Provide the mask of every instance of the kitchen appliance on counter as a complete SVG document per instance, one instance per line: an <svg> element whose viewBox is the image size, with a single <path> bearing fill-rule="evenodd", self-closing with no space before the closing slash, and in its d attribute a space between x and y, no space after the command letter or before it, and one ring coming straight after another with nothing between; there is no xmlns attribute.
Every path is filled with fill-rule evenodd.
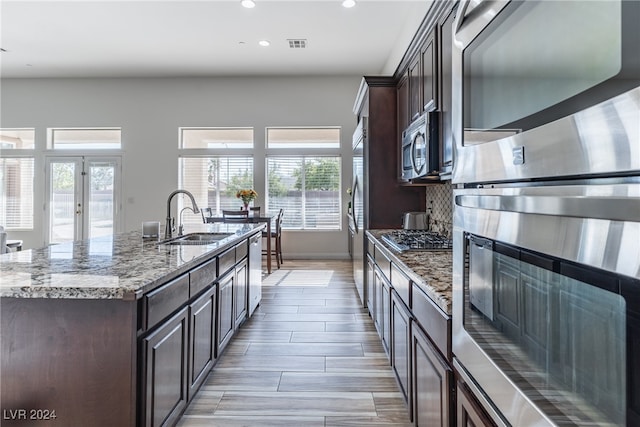
<svg viewBox="0 0 640 427"><path fill-rule="evenodd" d="M402 141L400 157L401 161L401 177L405 180L409 180L428 176L439 177L438 138L438 127L439 119L438 112L432 111L422 115L412 122L402 133Z"/></svg>
<svg viewBox="0 0 640 427"><path fill-rule="evenodd" d="M399 252L412 251L416 250L421 251L452 250L452 240L446 237L430 231L420 230L395 230L381 235L381 239L388 244L394 249Z"/></svg>
<svg viewBox="0 0 640 427"><path fill-rule="evenodd" d="M429 215L425 212L408 212L403 215L403 229L408 230L429 230Z"/></svg>
<svg viewBox="0 0 640 427"><path fill-rule="evenodd" d="M460 4L454 27L453 86L453 122L454 148L453 309L452 320L454 368L498 426L534 425L539 426L577 425L640 426L640 221L640 58L635 52L640 41L636 23L640 16L640 2L616 1L571 2L465 0Z"/></svg>

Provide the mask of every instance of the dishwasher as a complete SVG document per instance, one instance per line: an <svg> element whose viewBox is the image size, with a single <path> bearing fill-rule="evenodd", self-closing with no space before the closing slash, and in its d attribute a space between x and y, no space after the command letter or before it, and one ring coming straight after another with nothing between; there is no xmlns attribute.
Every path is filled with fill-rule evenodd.
<svg viewBox="0 0 640 427"><path fill-rule="evenodd" d="M249 316L251 316L261 301L262 291L261 287L262 277L262 234L260 232L249 239Z"/></svg>

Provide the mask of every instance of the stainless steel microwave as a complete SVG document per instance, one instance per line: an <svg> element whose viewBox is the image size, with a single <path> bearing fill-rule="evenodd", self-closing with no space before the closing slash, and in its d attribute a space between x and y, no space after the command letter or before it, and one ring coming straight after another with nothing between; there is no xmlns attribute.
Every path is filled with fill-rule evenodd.
<svg viewBox="0 0 640 427"><path fill-rule="evenodd" d="M570 179L578 177L627 176L640 172L640 156L633 148L640 135L640 56L638 52L640 44L640 2L619 0L567 1L545 1L465 0L460 4L454 26L452 68L452 119L455 163L452 178L453 183L480 183Z"/></svg>
<svg viewBox="0 0 640 427"><path fill-rule="evenodd" d="M400 156L401 160L401 176L403 180L409 180L431 176L435 177L439 177L438 164L438 124L439 120L437 112L433 111L424 114L412 122L410 126L402 132L402 143Z"/></svg>

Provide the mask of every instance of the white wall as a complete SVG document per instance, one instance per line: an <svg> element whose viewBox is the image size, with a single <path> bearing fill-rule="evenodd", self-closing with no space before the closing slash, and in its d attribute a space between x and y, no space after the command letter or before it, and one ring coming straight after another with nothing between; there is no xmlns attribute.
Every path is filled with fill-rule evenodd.
<svg viewBox="0 0 640 427"><path fill-rule="evenodd" d="M11 232L11 237L25 240L25 248L42 246L44 242L44 153L46 145L46 129L50 127L75 127L110 126L122 128L123 146L123 227L124 231L138 229L143 220L156 219L163 221L166 214L166 199L169 193L178 187L178 128L182 126L251 126L255 128L256 155L264 149L264 128L268 126L342 126L342 195L351 184L351 137L357 123L352 108L361 78L357 76L338 77L198 78L46 79L4 79L0 81L0 128L28 127L36 129L35 230L27 232ZM347 257L347 224L343 221L343 230L334 232L283 232L283 247L286 257ZM256 188L263 188L264 166L260 165L256 172ZM342 206L346 213L346 199Z"/></svg>

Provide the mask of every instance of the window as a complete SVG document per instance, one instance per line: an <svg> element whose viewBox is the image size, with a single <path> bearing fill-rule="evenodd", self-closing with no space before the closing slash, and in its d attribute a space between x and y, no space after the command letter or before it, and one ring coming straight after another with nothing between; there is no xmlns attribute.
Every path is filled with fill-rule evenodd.
<svg viewBox="0 0 640 427"><path fill-rule="evenodd" d="M34 147L35 129L0 129L0 224L8 230L17 229L33 229L34 203Z"/></svg>
<svg viewBox="0 0 640 427"><path fill-rule="evenodd" d="M117 128L79 128L67 129L55 128L49 130L49 148L59 150L92 150L121 149L121 129Z"/></svg>
<svg viewBox="0 0 640 427"><path fill-rule="evenodd" d="M267 128L267 138L268 148L276 149L291 148L302 148L306 149L329 148L340 149L340 128Z"/></svg>
<svg viewBox="0 0 640 427"><path fill-rule="evenodd" d="M269 153L267 160L267 178L268 184L267 205L269 212L275 212L281 208L285 210L283 227L289 229L318 230L339 230L341 226L341 200L340 196L341 180L341 159L339 154L340 140L340 128L268 128L267 133L267 146ZM303 153L294 155L272 155L280 151Z"/></svg>
<svg viewBox="0 0 640 427"><path fill-rule="evenodd" d="M202 148L219 149L228 149L253 148L253 128L181 128L180 147L186 149Z"/></svg>
<svg viewBox="0 0 640 427"><path fill-rule="evenodd" d="M29 149L34 149L35 131L34 129L0 129L0 150Z"/></svg>
<svg viewBox="0 0 640 427"><path fill-rule="evenodd" d="M236 198L236 193L239 189L248 188L253 188L253 157L239 157L218 156L214 157L180 157L180 187L190 191L194 196L200 208L209 207L220 214L222 209L233 209L238 210L242 204L240 200ZM188 221L185 215L185 223L192 222L202 222L202 218L198 218L194 221Z"/></svg>
<svg viewBox="0 0 640 427"><path fill-rule="evenodd" d="M243 203L235 197L238 189L254 188L254 159L250 154L253 147L253 128L180 128L180 144L181 150L179 162L180 187L190 191L195 197L199 207L203 208L208 207L212 208L215 214L220 214L223 209L239 209ZM191 223L202 222L201 216L184 213L183 218L183 223Z"/></svg>

